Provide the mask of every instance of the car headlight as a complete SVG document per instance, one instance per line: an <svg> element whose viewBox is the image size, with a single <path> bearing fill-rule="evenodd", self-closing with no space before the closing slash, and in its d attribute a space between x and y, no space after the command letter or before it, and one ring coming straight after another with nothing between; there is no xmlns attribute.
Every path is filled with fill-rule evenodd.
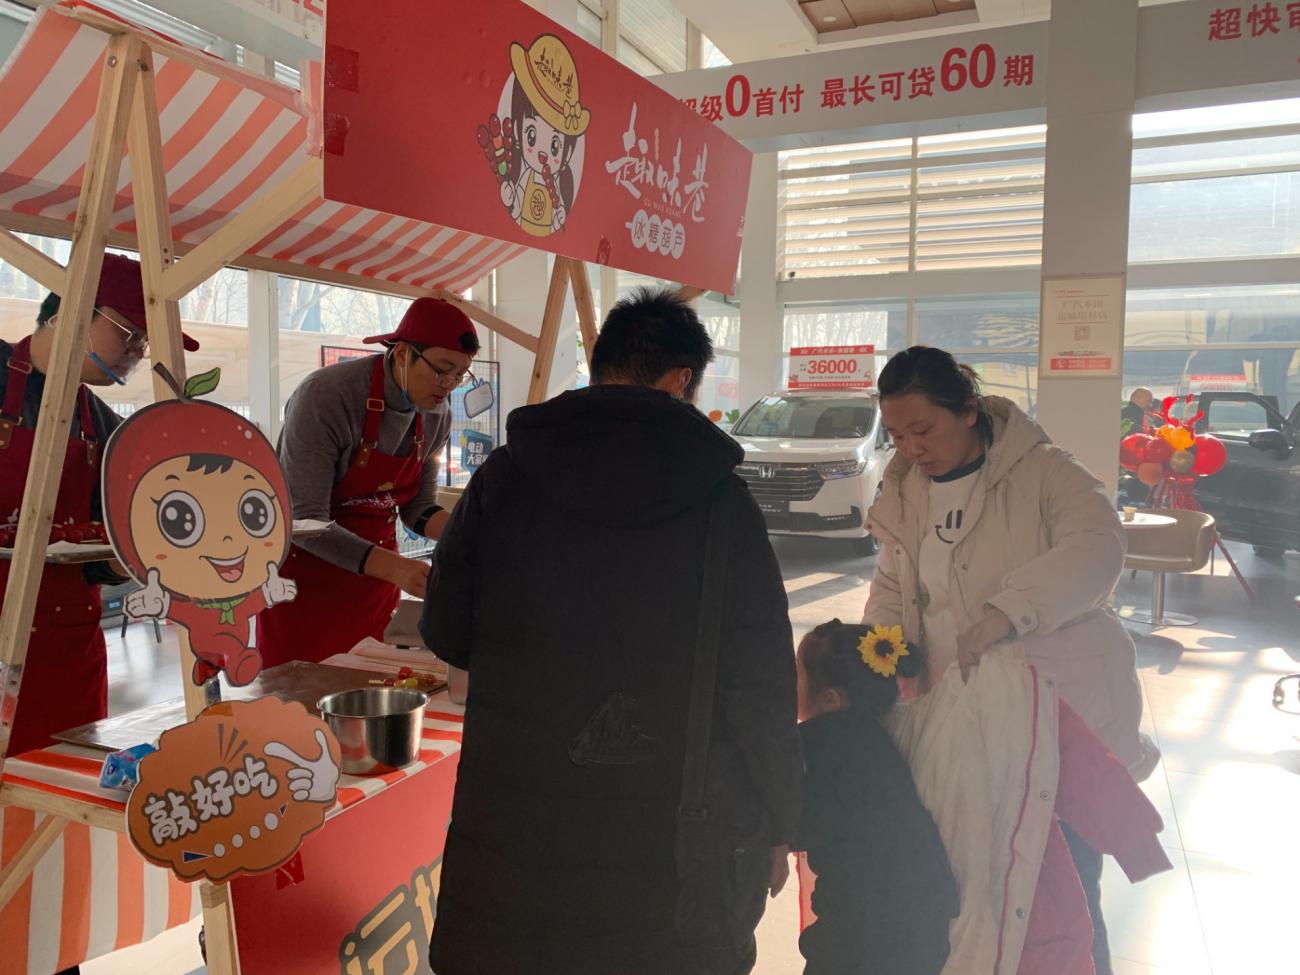
<svg viewBox="0 0 1300 975"><path fill-rule="evenodd" d="M862 459L851 458L849 459L818 463L814 465L823 480L842 479L859 475L865 470L866 461Z"/></svg>

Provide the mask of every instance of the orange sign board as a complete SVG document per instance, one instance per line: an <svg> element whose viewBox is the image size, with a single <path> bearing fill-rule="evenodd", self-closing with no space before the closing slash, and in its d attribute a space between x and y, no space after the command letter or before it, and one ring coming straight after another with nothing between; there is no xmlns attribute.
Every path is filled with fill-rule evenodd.
<svg viewBox="0 0 1300 975"><path fill-rule="evenodd" d="M270 871L293 856L305 835L319 828L335 800L340 764L340 746L323 721L308 714L303 705L265 698L249 702L224 702L208 708L193 721L163 734L159 749L141 761L139 783L132 792L127 809L129 839L148 861L169 868L183 880L225 881L235 876Z"/></svg>

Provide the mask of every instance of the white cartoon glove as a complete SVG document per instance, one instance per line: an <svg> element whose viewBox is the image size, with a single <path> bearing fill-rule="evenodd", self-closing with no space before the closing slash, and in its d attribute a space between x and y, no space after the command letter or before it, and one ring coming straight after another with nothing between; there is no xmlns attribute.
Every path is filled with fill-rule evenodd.
<svg viewBox="0 0 1300 975"><path fill-rule="evenodd" d="M321 749L319 757L309 760L297 754L281 742L273 742L267 745L264 753L269 757L280 758L295 766L287 772L288 785L293 799L297 801L330 802L334 800L340 771L331 758L327 739L323 730L317 729L314 736Z"/></svg>
<svg viewBox="0 0 1300 975"><path fill-rule="evenodd" d="M160 585L158 569L150 569L147 575L147 583L145 587L128 595L124 602L124 610L127 616L133 619L162 618L166 617L170 608L170 594Z"/></svg>
<svg viewBox="0 0 1300 975"><path fill-rule="evenodd" d="M283 578L279 575L277 563L271 562L267 564L268 576L267 582L262 586L262 592L268 606L273 606L280 603L293 601L296 596L297 588L294 580Z"/></svg>

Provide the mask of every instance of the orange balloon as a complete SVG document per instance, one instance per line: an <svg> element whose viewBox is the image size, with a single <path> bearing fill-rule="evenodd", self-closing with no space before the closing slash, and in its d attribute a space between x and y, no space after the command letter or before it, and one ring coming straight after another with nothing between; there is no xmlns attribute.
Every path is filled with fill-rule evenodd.
<svg viewBox="0 0 1300 975"><path fill-rule="evenodd" d="M722 419L723 415L722 410L712 410L707 415L709 420L716 423Z"/></svg>
<svg viewBox="0 0 1300 975"><path fill-rule="evenodd" d="M1144 484L1151 486L1159 482L1162 476L1162 465L1154 463L1143 463L1137 467L1137 475L1139 480Z"/></svg>

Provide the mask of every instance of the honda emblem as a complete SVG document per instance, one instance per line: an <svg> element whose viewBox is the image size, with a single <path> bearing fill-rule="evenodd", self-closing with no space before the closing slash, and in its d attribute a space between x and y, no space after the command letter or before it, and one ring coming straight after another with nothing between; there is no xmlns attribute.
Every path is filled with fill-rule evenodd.
<svg viewBox="0 0 1300 975"><path fill-rule="evenodd" d="M761 479L770 479L774 477L775 473L775 464L759 464L757 467L758 477Z"/></svg>

